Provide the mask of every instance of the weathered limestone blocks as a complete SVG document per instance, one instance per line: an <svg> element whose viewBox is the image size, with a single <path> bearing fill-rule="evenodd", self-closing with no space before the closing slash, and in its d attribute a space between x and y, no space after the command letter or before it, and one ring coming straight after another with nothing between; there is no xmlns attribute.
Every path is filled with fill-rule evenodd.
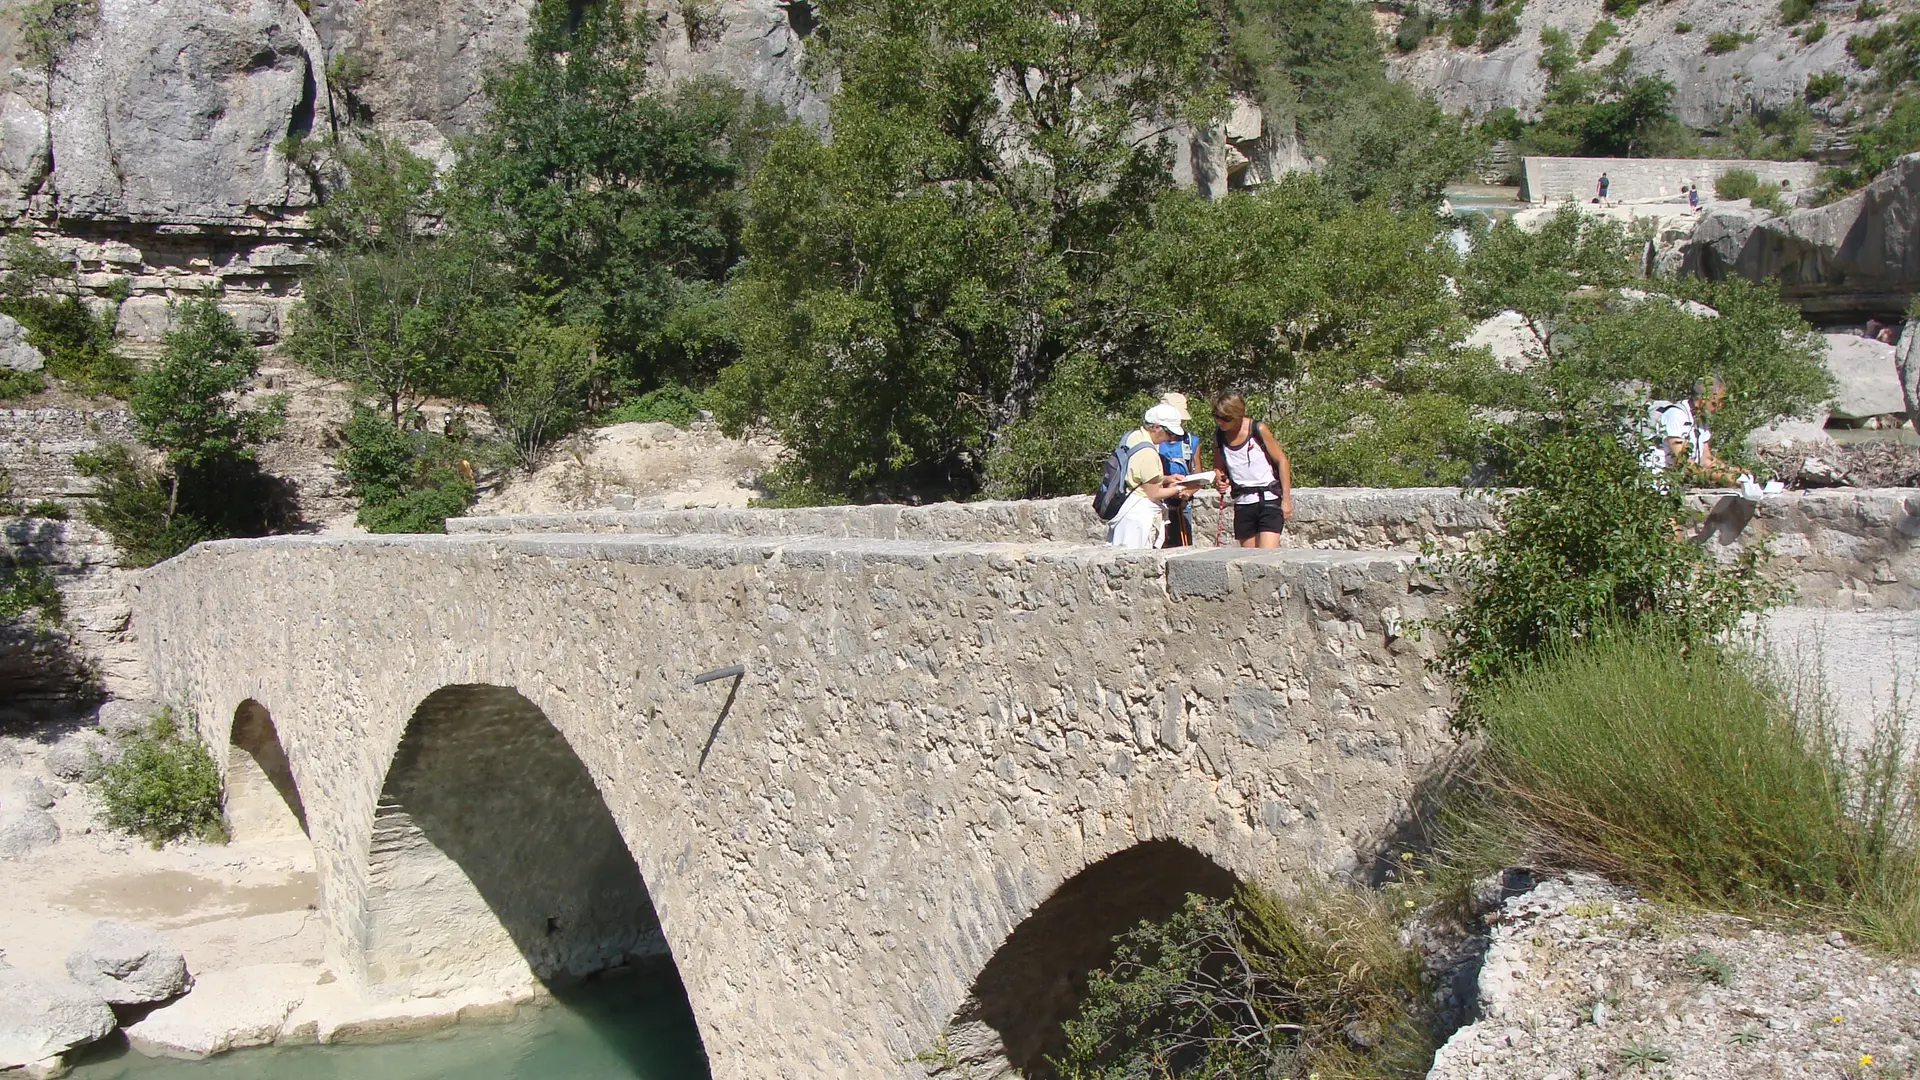
<svg viewBox="0 0 1920 1080"><path fill-rule="evenodd" d="M1104 533L1085 496L1026 502L945 503L919 507L851 506L777 510L598 511L589 513L453 519L447 525L455 535L546 533L862 537L973 542L1094 542ZM1776 574L1799 588L1799 604L1920 608L1920 489L1836 489L1789 493L1765 498L1746 539L1770 537ZM1296 512L1282 537L1285 547L1338 551L1418 551L1429 540L1444 550L1457 550L1493 522L1489 501L1452 488L1365 489L1303 488L1295 492ZM1691 500L1703 512L1719 494L1701 493Z"/></svg>
<svg viewBox="0 0 1920 1080"><path fill-rule="evenodd" d="M1055 543L960 543L862 538L486 534L403 538L292 538L207 544L147 572L135 620L156 664L160 699L186 701L216 745L243 701L267 709L286 746L320 864L334 970L364 978L379 882L368 859L389 766L421 703L448 687L511 687L541 712L583 763L640 869L719 1078L822 1075L890 1077L954 1017L983 966L1023 918L1077 872L1148 840L1177 841L1243 878L1287 885L1349 868L1406 806L1417 779L1447 753L1446 692L1423 668L1430 645L1405 632L1442 596L1406 551L1295 551L1174 555ZM695 673L745 663L744 679L693 686ZM544 818L533 807L487 828L532 828Z"/></svg>

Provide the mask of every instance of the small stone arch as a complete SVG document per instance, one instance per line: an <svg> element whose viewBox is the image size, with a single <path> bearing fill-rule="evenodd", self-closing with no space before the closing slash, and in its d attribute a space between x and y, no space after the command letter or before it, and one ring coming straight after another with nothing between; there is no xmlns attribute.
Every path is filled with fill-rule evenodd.
<svg viewBox="0 0 1920 1080"><path fill-rule="evenodd" d="M299 838L308 834L308 824L304 805L288 756L269 711L258 701L249 698L236 707L229 738L226 802L227 825L233 840L241 843Z"/></svg>
<svg viewBox="0 0 1920 1080"><path fill-rule="evenodd" d="M476 684L445 686L422 700L410 719L386 773L372 827L361 935L367 982L415 994L431 994L474 983L504 986L532 979L561 986L606 969L647 962L673 962L640 871L589 771L541 709L512 688Z"/></svg>
<svg viewBox="0 0 1920 1080"><path fill-rule="evenodd" d="M989 1078L1018 1076L1033 1080L1056 1076L1047 1059L1065 1050L1062 1024L1078 1011L1091 972L1107 963L1114 953L1114 938L1146 920L1159 921L1178 911L1190 893L1219 899L1232 895L1241 882L1233 873L1190 847L1171 840L1152 840L1135 844L1086 867L1058 887L1016 926L980 971L967 998L948 1025L947 1047L965 1067L958 1074Z"/></svg>

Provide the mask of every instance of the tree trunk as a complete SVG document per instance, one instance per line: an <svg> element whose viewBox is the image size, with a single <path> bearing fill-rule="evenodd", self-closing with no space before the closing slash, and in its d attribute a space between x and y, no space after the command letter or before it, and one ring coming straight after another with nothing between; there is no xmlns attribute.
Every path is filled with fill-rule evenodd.
<svg viewBox="0 0 1920 1080"><path fill-rule="evenodd" d="M1904 402L1910 426L1920 434L1920 355L1915 354L1920 351L1920 318L1908 318L1896 349L1895 358L1896 371L1902 387Z"/></svg>

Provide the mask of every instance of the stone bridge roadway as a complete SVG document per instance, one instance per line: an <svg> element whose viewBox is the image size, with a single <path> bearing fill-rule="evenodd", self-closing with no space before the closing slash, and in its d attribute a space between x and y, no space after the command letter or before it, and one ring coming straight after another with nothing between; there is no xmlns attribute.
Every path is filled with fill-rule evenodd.
<svg viewBox="0 0 1920 1080"><path fill-rule="evenodd" d="M716 1077L896 1077L941 1040L968 1059L1034 1064L1113 934L1182 898L1254 879L1282 886L1353 867L1405 810L1417 780L1445 754L1445 691L1428 678L1412 627L1441 597L1408 547L1459 544L1486 516L1453 491L1303 491L1281 552L1122 553L1094 544L1086 500L913 508L617 513L457 521L451 537L288 538L206 544L145 574L134 608L162 696L190 706L215 747L240 746L304 812L319 865L331 965L381 993L433 995L464 985L520 986L665 954L678 966ZM1768 499L1756 524L1803 597L1845 619L1920 606L1920 490L1889 490ZM695 674L739 664L745 675L695 685Z"/></svg>
<svg viewBox="0 0 1920 1080"><path fill-rule="evenodd" d="M244 745L297 801L317 853L330 963L339 975L402 995L564 977L663 952L678 966L716 1077L895 1077L942 1039L968 1057L1034 1063L1113 934L1195 892L1222 893L1239 878L1285 885L1352 867L1406 808L1417 778L1444 754L1446 700L1407 629L1433 603L1434 588L1404 551L1125 553L1080 543L494 531L435 537L284 538L204 544L143 578L135 615L163 698L189 705L213 746ZM694 675L738 663L745 676L694 685Z"/></svg>

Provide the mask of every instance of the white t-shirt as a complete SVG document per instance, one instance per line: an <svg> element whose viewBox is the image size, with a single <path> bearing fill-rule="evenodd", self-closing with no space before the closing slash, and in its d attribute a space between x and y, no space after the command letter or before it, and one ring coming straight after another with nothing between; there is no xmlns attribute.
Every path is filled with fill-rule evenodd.
<svg viewBox="0 0 1920 1080"><path fill-rule="evenodd" d="M1704 464L1707 459L1707 449L1712 436L1710 430L1697 423L1690 401L1654 402L1650 408L1650 416L1653 444L1642 457L1643 466L1651 470L1665 470L1673 465L1667 448L1669 439L1682 439L1688 443L1690 459L1697 464Z"/></svg>

